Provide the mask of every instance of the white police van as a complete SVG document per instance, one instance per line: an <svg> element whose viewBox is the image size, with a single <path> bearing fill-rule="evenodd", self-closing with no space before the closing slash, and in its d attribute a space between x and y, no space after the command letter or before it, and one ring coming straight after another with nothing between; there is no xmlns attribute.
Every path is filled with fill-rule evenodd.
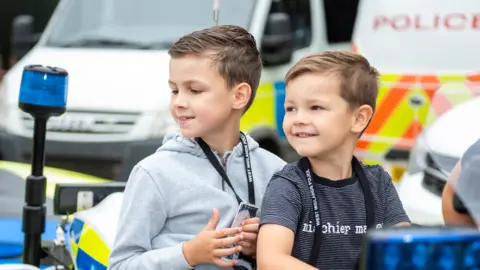
<svg viewBox="0 0 480 270"><path fill-rule="evenodd" d="M61 0L45 30L37 42L31 30L31 21L18 19L13 28L14 51L36 44L5 76L0 86L0 145L9 146L11 150L0 152L0 159L29 160L32 119L17 108L18 91L23 67L29 64L53 65L69 71L70 84L66 113L61 117L50 120L47 137L47 164L111 179L118 174L117 179L125 180L132 165L161 145L162 135L177 127L168 113L169 89L167 82L169 57L166 51L175 40L186 33L214 25L212 8L214 0L81 0ZM289 160L294 157L282 129L285 89L283 78L289 68L303 56L333 49L350 49L352 40L359 53L364 54L381 73L382 81L376 115L360 140L356 153L365 163L397 163L395 167L384 166L391 173L395 181L399 180L418 130L418 124L422 125L422 112L428 105L428 88L423 81L431 82L432 74L443 79L457 78L479 62L463 53L466 48L477 48L476 29L480 28L479 15L466 11L480 10L478 0L464 0L460 5L447 0L409 0L399 1L377 0L220 0L219 24L237 24L247 29L256 37L264 63L264 70L255 102L242 119L241 128L252 135L264 148ZM454 50L461 36L463 50ZM416 99L418 92L425 99L419 103Z"/></svg>
<svg viewBox="0 0 480 270"><path fill-rule="evenodd" d="M176 39L189 32L214 25L212 0L180 0L170 1L148 0L61 0L39 41L32 40L31 21L18 18L13 29L16 49L28 47L30 42L36 42L34 47L6 74L0 88L0 142L18 150L4 151L1 155L4 159L28 160L33 122L29 116L22 114L17 105L19 87L23 66L30 64L54 65L69 71L69 87L67 111L63 116L49 121L47 140L47 164L89 173L108 178L114 177L110 172L104 172L105 167L118 173L126 154L139 153L138 159L150 154L161 144L161 136L177 127L169 115L168 106L170 91L167 83L169 56L166 51ZM279 89L275 83L282 82L287 69L304 55L333 48L349 48L357 2L351 5L351 25L340 24L344 32L334 32L329 29L337 29L338 22L332 21L332 25L327 30L323 0L220 0L219 24L237 24L247 29L255 36L262 51L265 67L257 101L242 121L242 128L256 138L264 148L281 155L284 143L281 121L283 117L283 93L279 96L274 93L283 92L282 84ZM335 9L332 14L347 14L349 7L334 5L335 1L324 1ZM136 160L125 161L132 165Z"/></svg>

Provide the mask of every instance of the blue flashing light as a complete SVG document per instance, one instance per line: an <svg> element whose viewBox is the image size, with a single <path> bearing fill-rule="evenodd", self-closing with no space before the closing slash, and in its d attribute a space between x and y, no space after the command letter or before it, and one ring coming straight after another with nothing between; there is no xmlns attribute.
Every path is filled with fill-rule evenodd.
<svg viewBox="0 0 480 270"><path fill-rule="evenodd" d="M446 270L463 269L480 270L480 231L474 229L462 228L427 228L387 229L369 232L365 241L363 257L365 269L372 270L380 269L389 270L412 269L433 269Z"/></svg>
<svg viewBox="0 0 480 270"><path fill-rule="evenodd" d="M48 107L65 108L67 103L68 83L68 73L62 69L54 67L48 67L36 65L25 66L22 76L19 98L19 103L43 107Z"/></svg>

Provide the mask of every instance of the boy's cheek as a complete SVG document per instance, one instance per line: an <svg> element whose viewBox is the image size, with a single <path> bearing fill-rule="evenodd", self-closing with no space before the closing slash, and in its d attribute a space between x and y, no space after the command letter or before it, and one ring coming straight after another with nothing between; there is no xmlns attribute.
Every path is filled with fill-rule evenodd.
<svg viewBox="0 0 480 270"><path fill-rule="evenodd" d="M287 115L285 115L284 118L282 126L284 132L288 137L289 131L292 125L290 117Z"/></svg>

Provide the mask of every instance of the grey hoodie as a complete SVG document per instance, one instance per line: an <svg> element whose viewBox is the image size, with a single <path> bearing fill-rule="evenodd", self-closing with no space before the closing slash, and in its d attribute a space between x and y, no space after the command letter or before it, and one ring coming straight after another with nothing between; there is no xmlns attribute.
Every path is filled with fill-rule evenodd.
<svg viewBox="0 0 480 270"><path fill-rule="evenodd" d="M225 185L225 191L222 190L222 178L210 163L197 143L191 139L185 138L179 133L169 133L164 139L163 144L155 153L141 161L132 171L125 190L123 203L114 245L109 260L110 270L172 270L191 269L185 260L182 249L183 242L190 240L205 227L212 215L212 209L217 208L220 213L220 221L217 228L229 228L239 207L235 196L229 187ZM286 162L273 154L259 147L258 143L247 135L255 189L255 197L258 207L262 200L266 187L273 174L282 169ZM227 153L221 158L217 155L222 164L226 164L226 172L236 192L244 201L248 201L248 192L242 146L240 142L232 151ZM200 265L194 269L226 269L211 265Z"/></svg>

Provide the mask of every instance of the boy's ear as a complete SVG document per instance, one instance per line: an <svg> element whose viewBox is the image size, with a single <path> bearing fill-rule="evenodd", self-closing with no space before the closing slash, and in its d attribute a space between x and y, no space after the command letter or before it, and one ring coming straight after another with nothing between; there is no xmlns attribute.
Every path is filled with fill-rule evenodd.
<svg viewBox="0 0 480 270"><path fill-rule="evenodd" d="M359 133L359 134L364 131L370 122L372 117L373 117L373 110L371 106L367 105L363 105L359 107L354 111L354 112L351 131L354 133Z"/></svg>
<svg viewBox="0 0 480 270"><path fill-rule="evenodd" d="M240 109L238 110L244 109L247 105L250 99L252 93L252 89L248 83L240 83L233 88L233 108L236 109Z"/></svg>

